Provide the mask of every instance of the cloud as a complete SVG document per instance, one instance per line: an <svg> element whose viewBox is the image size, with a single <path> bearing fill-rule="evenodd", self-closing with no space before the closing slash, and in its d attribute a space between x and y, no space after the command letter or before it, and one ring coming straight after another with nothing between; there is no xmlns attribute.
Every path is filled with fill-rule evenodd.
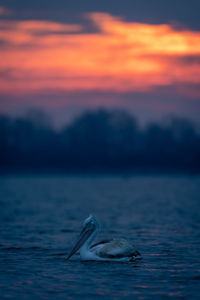
<svg viewBox="0 0 200 300"><path fill-rule="evenodd" d="M198 86L200 82L200 32L176 29L167 24L159 25L126 22L122 19L103 13L93 13L86 15L99 30L95 33L86 33L81 25L64 24L46 21L4 21L0 20L0 36L1 50L0 73L5 75L0 81L0 93L11 95L42 93L46 91L59 92L97 91L126 93L131 92L150 92L161 87L177 86L176 92L182 94L188 93L193 98L200 98L200 93L197 87L193 93L190 86Z"/></svg>
<svg viewBox="0 0 200 300"><path fill-rule="evenodd" d="M0 6L0 16L8 16L12 14L11 10L8 9L4 7Z"/></svg>

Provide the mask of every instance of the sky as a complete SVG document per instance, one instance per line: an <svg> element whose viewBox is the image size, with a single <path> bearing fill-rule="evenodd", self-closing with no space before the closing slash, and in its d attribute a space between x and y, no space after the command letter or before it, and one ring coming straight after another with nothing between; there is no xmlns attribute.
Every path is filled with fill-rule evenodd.
<svg viewBox="0 0 200 300"><path fill-rule="evenodd" d="M102 108L128 110L143 122L161 119L171 115L189 119L199 124L200 104L200 21L199 17L200 5L200 0L170 0L166 1L156 0L93 1L89 0L83 1L45 0L23 1L5 0L0 2L0 113L14 115L23 113L32 108L42 109L48 112L58 126L70 121L84 110Z"/></svg>

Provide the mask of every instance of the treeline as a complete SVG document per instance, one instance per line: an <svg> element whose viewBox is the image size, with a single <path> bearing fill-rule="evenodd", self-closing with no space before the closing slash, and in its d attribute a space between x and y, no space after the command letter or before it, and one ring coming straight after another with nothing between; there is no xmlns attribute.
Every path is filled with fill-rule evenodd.
<svg viewBox="0 0 200 300"><path fill-rule="evenodd" d="M124 111L115 111L98 110L98 111L88 112L79 117L72 123L59 131L55 130L49 121L47 116L42 113L31 114L23 118L18 118L14 119L7 116L0 116L0 167L2 172L40 171L85 172L187 172L197 173L200 172L200 135L195 129L191 122L177 118L173 118L163 125L152 123L142 129L138 126L137 120Z"/></svg>

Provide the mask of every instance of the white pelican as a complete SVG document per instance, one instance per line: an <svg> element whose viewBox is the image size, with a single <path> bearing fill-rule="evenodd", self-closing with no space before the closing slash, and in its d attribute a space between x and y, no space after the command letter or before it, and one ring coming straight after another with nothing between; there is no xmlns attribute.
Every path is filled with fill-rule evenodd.
<svg viewBox="0 0 200 300"><path fill-rule="evenodd" d="M104 240L100 242L94 244L90 246L96 235L99 229L99 225L97 221L93 216L90 216L84 221L82 230L79 238L77 242L70 253L66 258L67 260L80 249L80 254L81 260L85 260L90 261L88 260L103 261L121 261L119 262L128 261L134 261L142 258L140 253L127 241L124 239L116 239Z"/></svg>

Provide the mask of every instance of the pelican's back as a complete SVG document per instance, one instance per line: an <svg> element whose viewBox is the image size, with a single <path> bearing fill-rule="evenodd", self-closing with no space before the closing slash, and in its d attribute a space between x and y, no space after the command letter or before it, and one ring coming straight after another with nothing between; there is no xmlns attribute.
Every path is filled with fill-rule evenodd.
<svg viewBox="0 0 200 300"><path fill-rule="evenodd" d="M95 251L98 256L104 258L114 258L131 257L135 254L135 250L134 248L127 240L123 239L110 239L112 240L103 241L92 246L90 250Z"/></svg>

